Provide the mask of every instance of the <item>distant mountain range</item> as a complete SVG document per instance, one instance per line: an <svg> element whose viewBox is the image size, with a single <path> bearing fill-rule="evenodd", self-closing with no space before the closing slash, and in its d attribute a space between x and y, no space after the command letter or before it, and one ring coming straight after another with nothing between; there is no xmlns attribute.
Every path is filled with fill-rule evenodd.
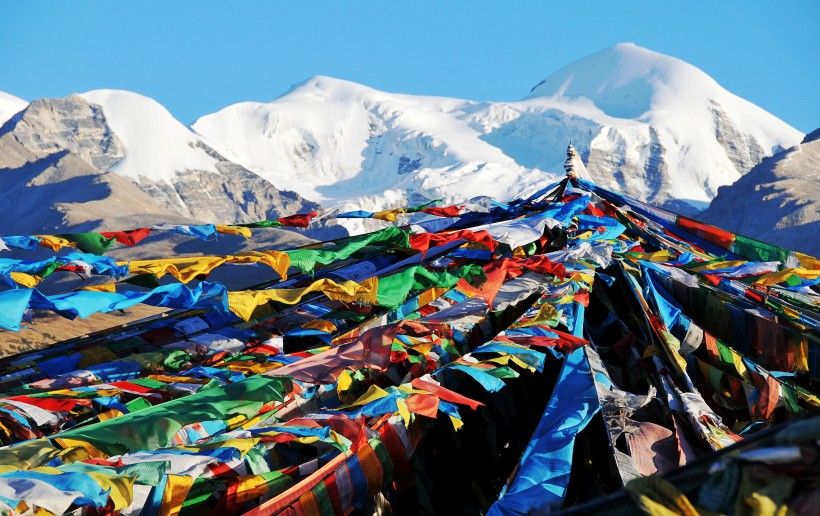
<svg viewBox="0 0 820 516"><path fill-rule="evenodd" d="M573 63L536 85L521 102L486 102L384 93L355 83L324 77L310 78L270 103L247 102L229 106L186 127L154 100L127 91L99 90L60 99L42 99L28 102L0 93L0 168L8 186L0 201L5 233L131 227L152 221L248 222L321 207L376 210L439 199L455 203L481 194L506 199L531 192L562 176L563 155L569 141L578 149L593 179L602 186L690 215L706 207L721 187L732 184L766 158L798 145L804 135L764 110L726 91L704 72L680 60L630 44L620 44ZM345 226L359 232L362 225L353 221Z"/></svg>
<svg viewBox="0 0 820 516"><path fill-rule="evenodd" d="M820 129L806 136L800 144L766 159L731 186L721 188L709 208L697 217L702 220L725 229L815 256L820 256Z"/></svg>

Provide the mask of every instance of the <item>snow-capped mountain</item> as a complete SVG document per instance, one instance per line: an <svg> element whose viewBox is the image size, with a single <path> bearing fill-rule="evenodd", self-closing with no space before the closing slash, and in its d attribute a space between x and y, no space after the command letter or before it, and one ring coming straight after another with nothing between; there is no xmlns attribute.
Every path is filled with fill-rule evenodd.
<svg viewBox="0 0 820 516"><path fill-rule="evenodd" d="M481 139L482 133L469 118L471 112L485 108L483 104L457 99L387 94L355 83L324 77L316 77L297 86L274 102L237 104L198 120L192 128L223 155L268 179L279 188L293 189L305 197L330 206L346 201L365 209L379 209L438 198L461 200L490 193L507 199L555 177L518 164L499 149Z"/></svg>
<svg viewBox="0 0 820 516"><path fill-rule="evenodd" d="M14 115L26 107L28 103L22 99L4 92L0 91L0 126L8 120Z"/></svg>
<svg viewBox="0 0 820 516"><path fill-rule="evenodd" d="M119 90L95 90L78 95L91 104L101 106L109 129L122 141L127 152L109 169L121 175L129 177L139 182L145 180L155 182L162 181L174 183L176 173L188 170L198 170L219 175L217 167L218 160L198 139L188 128L174 118L163 106L153 99L131 92Z"/></svg>
<svg viewBox="0 0 820 516"><path fill-rule="evenodd" d="M619 44L567 66L537 85L524 100L517 102L479 102L457 99L390 94L345 81L320 76L304 82L271 103L240 103L199 119L192 129L221 154L283 188L291 189L326 206L342 203L372 210L437 198L456 202L483 193L506 199L531 190L563 174L562 165L567 141L572 141L585 160L595 182L643 200L689 212L704 208L722 185L730 184L765 157L799 142L803 134L762 109L727 92L702 71L682 61L630 44Z"/></svg>
<svg viewBox="0 0 820 516"><path fill-rule="evenodd" d="M102 90L58 99L40 99L34 101L0 127L1 159L7 183L19 180L27 187L46 181L40 173L54 166L61 172L47 177L76 177L72 184L105 183L108 192L85 186L98 194L97 201L119 200L101 213L97 223L106 226L117 211L123 214L153 214L191 221L227 223L262 220L317 207L292 192L281 192L259 176L225 159L205 144L154 100L125 91ZM85 222L77 210L61 211L47 216L48 226L61 225L74 226ZM55 205L74 206L81 197L66 196L72 189L58 191L57 199L39 199L42 213L57 209ZM18 212L31 191L13 192L5 207ZM17 230L39 231L36 225L26 224ZM12 216L13 225L22 224L23 219Z"/></svg>
<svg viewBox="0 0 820 516"><path fill-rule="evenodd" d="M722 187L709 208L698 216L701 220L731 231L815 256L820 256L820 164L820 128L807 136L802 143L765 160L731 186Z"/></svg>
<svg viewBox="0 0 820 516"><path fill-rule="evenodd" d="M719 186L732 183L768 155L797 143L802 137L801 133L762 109L728 92L701 70L683 61L630 44L620 44L578 61L560 70L534 87L528 98L534 101L545 99L577 106L563 111L594 121L599 126L590 139L576 142L587 157L588 165L598 183L652 202L661 203L667 198L705 203L715 196Z"/></svg>
<svg viewBox="0 0 820 516"><path fill-rule="evenodd" d="M527 194L563 176L564 151L570 140L582 157L593 180L603 186L649 202L690 214L706 206L721 186L731 184L767 156L799 143L803 135L764 110L727 92L703 72L685 62L630 44L620 44L571 64L539 83L521 102L488 102L386 93L356 83L325 77L311 78L269 103L242 102L201 118L188 129L155 100L128 91L98 90L59 99L40 99L29 103L8 95L0 96L0 122L8 114L0 132L7 142L1 154L3 172L27 177L35 163L63 157L86 178L90 169L102 174L113 196L123 179L141 191L159 211L202 222L235 222L264 219L323 206L327 208L377 210L441 199L450 204L485 194L502 200ZM361 231L361 221L345 224L350 230ZM63 213L63 223L80 220ZM75 164L77 158L91 169Z"/></svg>

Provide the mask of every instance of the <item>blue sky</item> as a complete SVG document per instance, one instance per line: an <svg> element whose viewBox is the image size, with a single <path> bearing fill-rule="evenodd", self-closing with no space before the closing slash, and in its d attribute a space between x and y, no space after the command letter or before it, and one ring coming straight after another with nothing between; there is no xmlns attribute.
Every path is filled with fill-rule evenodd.
<svg viewBox="0 0 820 516"><path fill-rule="evenodd" d="M745 0L666 2L640 0L576 2L516 1L356 1L230 2L196 1L40 2L24 0L0 3L0 90L25 98L55 97L100 88L128 89L155 98L185 123L238 101L270 101L296 83L315 75L330 75L391 92L448 96L478 100L519 100L542 79L568 63L619 42L629 41L697 65L729 90L757 104L804 132L820 128L820 29L820 2L814 0L775 2Z"/></svg>

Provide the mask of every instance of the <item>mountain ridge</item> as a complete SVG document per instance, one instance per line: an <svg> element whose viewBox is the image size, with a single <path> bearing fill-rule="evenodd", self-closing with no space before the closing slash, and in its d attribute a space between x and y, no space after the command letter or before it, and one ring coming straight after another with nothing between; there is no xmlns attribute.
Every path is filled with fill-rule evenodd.
<svg viewBox="0 0 820 516"><path fill-rule="evenodd" d="M0 215L6 220L6 230L15 233L36 233L58 229L84 231L108 227L115 220L128 227L138 222L149 225L161 222L182 221L186 223L228 223L264 220L318 206L290 192L281 192L254 174L228 161L200 142L183 125L173 128L192 135L185 143L188 150L205 156L214 166L196 169L196 160L169 160L151 144L160 139L169 139L167 130L148 136L148 146L133 135L110 123L109 113L104 106L90 102L78 94L60 99L39 99L30 103L0 128L0 170L8 186ZM148 167L161 168L160 174L150 177L134 173L138 168L126 161L129 157L136 158L137 165L145 166L147 154ZM40 193L51 183L64 186L50 189L47 197ZM120 166L124 163L132 168L123 173ZM147 123L146 133L156 128ZM169 149L176 152L179 141Z"/></svg>
<svg viewBox="0 0 820 516"><path fill-rule="evenodd" d="M722 187L708 209L698 215L699 219L722 228L814 256L820 256L820 240L810 236L820 234L820 128L806 136L800 144L767 158L732 185Z"/></svg>
<svg viewBox="0 0 820 516"><path fill-rule="evenodd" d="M563 151L568 141L572 141L586 161L593 177L601 185L662 206L667 202L691 214L706 206L721 185L731 184L765 157L799 142L803 134L758 107L729 93L704 72L682 61L630 44L621 44L566 66L545 80L520 102L480 102L456 98L406 95L383 92L348 81L319 76L303 81L272 101L264 103L239 103L198 119L191 127L216 149L282 188L295 177L300 184L293 186L301 195L323 203L338 203L352 208L354 196L365 209L382 209L403 190L406 201L439 198L454 202L459 191L464 199L490 188L503 199L562 175ZM573 82L554 92L546 88L552 82L567 82L564 76L582 68L599 74L603 63L613 69L603 74L603 85L614 73L614 90L623 94L619 81L629 86L644 80L642 108L629 113L616 112L593 95L568 95ZM380 178L390 192L383 200L366 195L374 177ZM673 88L657 77L681 77L682 86ZM602 88L587 76L585 86L596 91ZM521 179L505 183L502 170ZM695 107L688 106L691 95L700 99ZM497 173L483 182L482 175ZM627 113L635 118L618 118Z"/></svg>
<svg viewBox="0 0 820 516"><path fill-rule="evenodd" d="M13 116L25 108L28 102L20 98L10 94L0 91L0 127Z"/></svg>
<svg viewBox="0 0 820 516"><path fill-rule="evenodd" d="M571 140L584 160L592 179L604 187L690 215L707 206L720 187L733 183L764 158L798 143L804 135L760 108L728 92L704 72L685 62L632 44L619 44L565 66L534 87L523 100L511 102L481 102L455 98L387 93L353 82L320 75L304 80L269 102L241 102L200 117L188 128L152 98L120 90L92 90L76 97L100 109L113 138L85 141L86 152L115 159L116 163L96 163L102 170L129 178L164 205L189 218L236 222L270 215L261 206L291 207L291 212L318 206L375 211L439 199L449 204L488 194L501 199L523 196L563 176L564 149ZM55 148L75 137L65 131L53 135ZM276 203L277 191L293 190L292 202ZM365 229L360 220L343 223L354 233ZM256 197L264 199L259 207L248 207ZM219 184L232 184L232 191L223 191ZM228 204L239 206L231 214Z"/></svg>

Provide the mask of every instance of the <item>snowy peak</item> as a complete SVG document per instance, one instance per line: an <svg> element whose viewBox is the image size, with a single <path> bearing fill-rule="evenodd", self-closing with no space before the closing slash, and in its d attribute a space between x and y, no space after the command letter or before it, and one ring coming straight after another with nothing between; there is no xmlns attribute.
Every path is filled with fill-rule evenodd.
<svg viewBox="0 0 820 516"><path fill-rule="evenodd" d="M630 43L622 43L579 60L561 69L537 85L524 102L539 106L551 106L567 114L579 116L597 124L601 131L591 138L579 135L578 148L587 159L590 172L605 187L618 190L643 200L659 204L678 199L694 207L701 206L715 196L719 187L734 182L764 158L798 143L803 136L800 132L759 107L728 92L703 71L679 59L661 54ZM626 157L625 164L611 162L615 153Z"/></svg>
<svg viewBox="0 0 820 516"><path fill-rule="evenodd" d="M301 99L307 97L315 97L325 99L332 99L336 101L359 101L382 94L382 92L358 83L332 77L319 75L315 76L293 85L290 89L275 100L277 101Z"/></svg>
<svg viewBox="0 0 820 516"><path fill-rule="evenodd" d="M481 102L452 98L388 93L344 80L319 75L303 81L270 102L242 102L200 118L188 129L155 100L127 91L96 90L71 99L42 106L42 126L50 129L59 143L98 168L130 178L165 206L177 206L183 216L212 220L259 220L273 212L295 212L288 207L307 206L301 196L330 208L378 210L439 199L454 204L476 196L490 195L501 200L524 196L563 176L567 142L576 147L579 171L584 164L591 178L602 186L654 204L690 213L705 208L721 186L733 183L766 157L800 142L803 134L756 106L726 91L703 71L680 60L630 44L618 44L566 66L535 87L526 99L516 102ZM29 148L38 148L36 124L31 123ZM276 189L295 191L299 196L279 196ZM12 99L8 104L18 108L26 102ZM74 124L76 116L93 124Z"/></svg>
<svg viewBox="0 0 820 516"><path fill-rule="evenodd" d="M172 213L190 220L223 223L264 220L317 207L292 193L281 192L254 173L225 159L174 118L165 108L152 99L128 91L101 90L62 98L34 100L0 129L0 168L6 172L5 182L18 181L17 188L9 188L7 199L40 198L28 188L27 179L45 167L53 171L36 177L57 183L60 177L75 177L75 183L109 185L97 189L93 199L115 209L120 198L122 213ZM74 226L84 217L105 212L81 209L72 217L63 217L64 223ZM54 197L69 201L73 195L62 196L64 187L52 187ZM131 199L135 188L142 191L141 199Z"/></svg>
<svg viewBox="0 0 820 516"><path fill-rule="evenodd" d="M767 112L727 92L704 72L680 60L630 44L618 44L561 69L533 89L529 97L521 101L491 103L449 98L386 93L352 82L324 76L313 77L298 84L270 103L240 103L201 118L192 126L197 135L224 156L272 182L278 188L293 189L305 197L328 206L343 204L370 210L387 208L407 200L413 202L441 198L453 203L481 194L510 199L563 175L564 148L573 141L591 176L601 185L659 205L671 202L688 213L705 207L720 187L735 181L765 157L799 142L803 135Z"/></svg>
<svg viewBox="0 0 820 516"><path fill-rule="evenodd" d="M146 179L153 181L162 181L173 182L175 174L189 170L198 170L216 173L216 160L203 148L195 135L160 104L155 100L132 92L119 90L95 90L80 95L89 102L101 106L109 126L122 141L126 149L126 156L110 170L135 180Z"/></svg>
<svg viewBox="0 0 820 516"><path fill-rule="evenodd" d="M28 102L10 94L0 91L0 127L13 116L25 108L28 104Z"/></svg>
<svg viewBox="0 0 820 516"><path fill-rule="evenodd" d="M354 103L378 103L423 105L445 110L454 103L463 104L466 100L443 97L415 95L411 95L381 91L359 83L342 79L320 75L310 78L294 85L285 93L270 103L277 103L289 101L300 101L309 99L349 104Z"/></svg>
<svg viewBox="0 0 820 516"><path fill-rule="evenodd" d="M498 149L480 140L481 134L463 115L478 104L457 99L403 95L383 92L347 81L319 76L296 85L286 94L269 103L239 103L197 120L193 127L196 133L223 155L268 179L279 188L293 189L305 197L331 205L346 201L364 201L363 209L381 209L385 204L396 205L411 198L423 201L441 197L452 199L460 193L468 198L475 188L488 183L471 181L469 176L488 165L485 174L498 167L491 177L501 176L499 165L508 167L498 186L504 189L516 187L515 175L528 175L526 171Z"/></svg>
<svg viewBox="0 0 820 516"><path fill-rule="evenodd" d="M678 99L690 101L696 98L700 100L720 95L725 91L714 80L701 70L681 60L640 47L632 43L621 43L577 61L561 69L534 87L527 98L546 97L557 97L572 100L580 98L588 99L608 115L619 118L637 118L652 109L657 102Z"/></svg>
<svg viewBox="0 0 820 516"><path fill-rule="evenodd" d="M798 142L801 133L784 122L757 106L727 91L706 73L685 61L638 46L633 43L621 43L579 60L561 69L534 87L526 99L546 98L571 104L591 103L608 116L621 119L630 119L667 124L683 124L683 130L694 124L707 122L697 117L709 118L716 126L721 123L712 119L726 113L738 126L756 126L753 135L769 154L793 145L782 145L783 141Z"/></svg>
<svg viewBox="0 0 820 516"><path fill-rule="evenodd" d="M248 221L261 220L300 210L307 205L299 196L291 194L282 195L272 184L250 171L226 159L203 141L190 129L175 119L171 113L155 100L132 92L119 90L95 90L80 95L86 101L101 108L111 132L117 135L125 150L125 156L107 170L131 179L144 191L162 205L170 207L181 215L204 221Z"/></svg>

